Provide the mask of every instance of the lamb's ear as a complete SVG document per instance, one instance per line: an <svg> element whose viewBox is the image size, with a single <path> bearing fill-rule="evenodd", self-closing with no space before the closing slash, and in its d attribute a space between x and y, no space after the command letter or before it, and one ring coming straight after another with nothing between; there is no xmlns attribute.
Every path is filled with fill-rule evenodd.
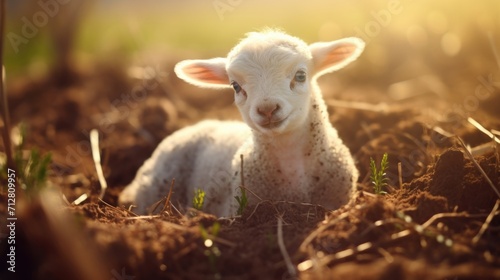
<svg viewBox="0 0 500 280"><path fill-rule="evenodd" d="M309 48L312 54L315 71L314 70L314 75L318 77L324 74L332 72L340 69L356 59L361 54L364 49L365 44L364 41L358 38L350 37L352 38L345 38L330 42L320 42L309 45Z"/></svg>
<svg viewBox="0 0 500 280"><path fill-rule="evenodd" d="M226 70L226 58L212 58L214 59L200 60L185 60L177 63L174 69L177 76L187 82L200 87L211 88L229 88L229 81Z"/></svg>

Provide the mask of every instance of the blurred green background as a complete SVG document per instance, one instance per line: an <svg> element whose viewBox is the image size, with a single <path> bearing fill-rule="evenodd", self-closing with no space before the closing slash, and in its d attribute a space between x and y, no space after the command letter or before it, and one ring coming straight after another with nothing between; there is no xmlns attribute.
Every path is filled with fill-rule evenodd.
<svg viewBox="0 0 500 280"><path fill-rule="evenodd" d="M27 75L37 75L45 71L68 52L77 65L86 61L115 58L135 64L140 53L147 53L173 59L195 55L199 57L224 56L246 32L262 29L267 26L278 27L309 42L333 40L343 37L356 36L364 38L368 45L362 58L364 67L361 75L368 80L390 83L434 71L445 75L458 71L457 75L490 73L498 68L492 49L491 40L500 47L500 0L467 1L393 0L340 1L316 0L307 1L289 0L266 1L262 0L188 0L182 1L164 0L128 1L122 0L92 1L88 0L51 0L29 1L10 0L8 4L5 56L7 71L10 76ZM27 20L38 29L30 39L23 35ZM16 41L16 35L25 38L23 42Z"/></svg>

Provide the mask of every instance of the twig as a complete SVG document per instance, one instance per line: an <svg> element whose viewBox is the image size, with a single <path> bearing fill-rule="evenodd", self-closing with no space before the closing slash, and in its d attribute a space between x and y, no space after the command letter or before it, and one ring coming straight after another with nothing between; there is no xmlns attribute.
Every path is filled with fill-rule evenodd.
<svg viewBox="0 0 500 280"><path fill-rule="evenodd" d="M269 203L274 209L277 214L280 215L279 212L279 211L276 206L276 204L281 203L290 203L291 202L286 201L275 201L267 200L263 200L256 204L256 205L251 213L246 219L249 220L256 212L258 208L259 208L261 204L265 203Z"/></svg>
<svg viewBox="0 0 500 280"><path fill-rule="evenodd" d="M277 232L278 244L282 255L286 264L288 272L291 277L296 278L297 274L294 266L286 249L283 239L282 222L283 224L282 217L278 217L278 223Z"/></svg>
<svg viewBox="0 0 500 280"><path fill-rule="evenodd" d="M99 201L111 209L116 212L123 210L128 214L134 217L138 217L138 215L125 208L121 207L114 206L110 204L103 200L104 199L99 198ZM131 218L129 217L123 217L126 218Z"/></svg>
<svg viewBox="0 0 500 280"><path fill-rule="evenodd" d="M167 208L170 208L169 211L167 212L171 212L171 207L170 207L171 203L170 204L172 194L173 192L173 188L175 183L175 179L176 178L172 179L170 189L165 202L164 206L162 210L162 212L166 211Z"/></svg>
<svg viewBox="0 0 500 280"><path fill-rule="evenodd" d="M167 199L168 195L166 196L165 196L160 200L156 202L150 207L149 206L148 213L152 215L155 212L159 205L163 204L163 203L168 200ZM153 209L151 210L149 212L149 209Z"/></svg>
<svg viewBox="0 0 500 280"><path fill-rule="evenodd" d="M486 180L493 190L497 195L500 199L500 193L495 186L483 169L481 167L467 148L465 144L462 139L458 136L456 136L456 137L461 145L463 146L464 150L474 164Z"/></svg>
<svg viewBox="0 0 500 280"><path fill-rule="evenodd" d="M179 216L182 216L182 213L171 203L170 202L170 207L171 207L176 211Z"/></svg>
<svg viewBox="0 0 500 280"><path fill-rule="evenodd" d="M99 198L99 201L105 205L111 208L116 209L117 207L110 204L103 200L104 199Z"/></svg>
<svg viewBox="0 0 500 280"><path fill-rule="evenodd" d="M240 186L247 191L251 193L249 194L251 194L261 201L262 202L266 200L263 199L250 189L245 187L246 186Z"/></svg>
<svg viewBox="0 0 500 280"><path fill-rule="evenodd" d="M477 234L472 240L473 245L477 245L482 236L489 226L489 225L491 222L500 205L500 199L498 199L492 210L488 216Z"/></svg>
<svg viewBox="0 0 500 280"><path fill-rule="evenodd" d="M263 200L256 204L253 210L247 218L247 220L251 220L250 219L255 213L260 206L262 204L267 202L268 203L272 204L272 202L268 200Z"/></svg>
<svg viewBox="0 0 500 280"><path fill-rule="evenodd" d="M107 188L107 183L104 176L102 167L101 162L101 160L99 148L99 135L97 130L93 128L90 132L90 137L92 156L94 161L97 174L101 187L101 189L99 197L101 200L104 196L105 192Z"/></svg>
<svg viewBox="0 0 500 280"><path fill-rule="evenodd" d="M439 213L434 215L422 225L422 230L426 229L428 227L438 220L438 219L447 218L480 218L486 216L486 214L470 214L466 212L462 212L460 213ZM496 213L496 214L500 214L500 213Z"/></svg>

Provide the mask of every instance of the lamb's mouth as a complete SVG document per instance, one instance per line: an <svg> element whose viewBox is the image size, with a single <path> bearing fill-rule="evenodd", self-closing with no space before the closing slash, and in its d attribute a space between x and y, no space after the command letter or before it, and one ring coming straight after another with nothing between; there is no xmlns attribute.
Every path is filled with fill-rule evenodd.
<svg viewBox="0 0 500 280"><path fill-rule="evenodd" d="M283 119L276 120L272 120L262 123L258 124L262 127L266 129L270 129L271 130L275 128L279 127L284 123L287 118L283 118Z"/></svg>

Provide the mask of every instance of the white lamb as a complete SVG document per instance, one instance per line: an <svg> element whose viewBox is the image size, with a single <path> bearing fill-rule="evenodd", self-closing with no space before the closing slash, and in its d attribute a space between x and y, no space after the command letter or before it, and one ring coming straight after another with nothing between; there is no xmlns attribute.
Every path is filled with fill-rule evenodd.
<svg viewBox="0 0 500 280"><path fill-rule="evenodd" d="M145 214L150 206L167 195L171 180L175 178L173 201L190 206L196 189L202 189L206 192L204 211L220 216L234 215L238 206L234 197L240 193L241 178L240 155L244 158L244 181L250 205L260 202L252 193L265 200L281 200L319 204L331 209L337 208L348 202L355 188L358 173L349 150L344 145L329 121L327 109L316 80L319 76L342 68L357 58L364 49L364 42L357 38L347 38L331 42L321 42L308 45L299 39L275 30L268 30L263 32L252 32L228 53L227 58L216 58L204 60L187 60L176 64L175 71L178 77L196 86L220 89L233 87L235 102L245 122L208 120L178 131L165 139L139 170L133 182L124 190L119 199L121 204L134 204L136 213Z"/></svg>

